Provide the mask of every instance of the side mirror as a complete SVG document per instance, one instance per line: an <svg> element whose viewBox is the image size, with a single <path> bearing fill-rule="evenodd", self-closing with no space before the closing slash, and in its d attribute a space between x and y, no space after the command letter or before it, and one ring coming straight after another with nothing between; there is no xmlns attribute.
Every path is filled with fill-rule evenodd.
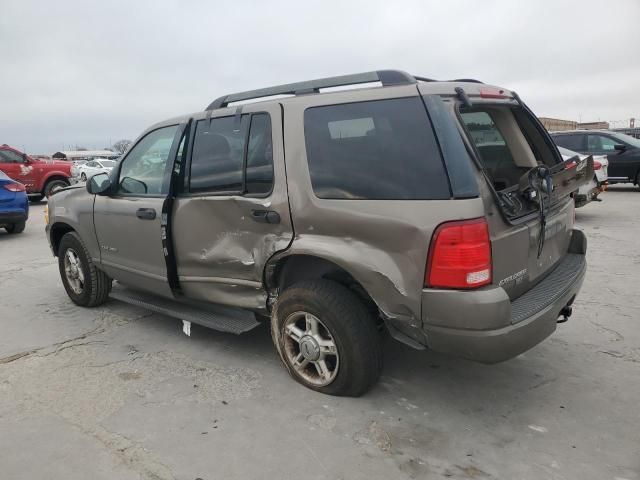
<svg viewBox="0 0 640 480"><path fill-rule="evenodd" d="M87 181L86 186L88 193L95 195L99 195L104 194L110 190L111 186L111 182L108 173L99 173L94 175Z"/></svg>
<svg viewBox="0 0 640 480"><path fill-rule="evenodd" d="M22 155L23 163L26 164L30 164L31 162L31 161L27 155L28 154L24 153Z"/></svg>
<svg viewBox="0 0 640 480"><path fill-rule="evenodd" d="M622 144L615 144L614 147L615 150L621 153L625 151L626 151L627 147L626 145Z"/></svg>
<svg viewBox="0 0 640 480"><path fill-rule="evenodd" d="M129 177L124 177L120 183L120 189L126 193L137 194L147 194L148 190L147 184L139 180Z"/></svg>

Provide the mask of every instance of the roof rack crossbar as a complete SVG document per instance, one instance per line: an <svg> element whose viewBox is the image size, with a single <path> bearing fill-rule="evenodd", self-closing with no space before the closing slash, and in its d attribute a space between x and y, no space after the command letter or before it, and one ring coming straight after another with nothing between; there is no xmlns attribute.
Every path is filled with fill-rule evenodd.
<svg viewBox="0 0 640 480"><path fill-rule="evenodd" d="M318 93L320 89L327 88L376 82L381 82L383 86L403 85L416 84L416 78L405 72L397 70L380 70L369 72L318 79L270 87L254 90L230 94L217 98L205 110L210 110L227 107L230 103L260 98L281 95L295 95L311 93Z"/></svg>

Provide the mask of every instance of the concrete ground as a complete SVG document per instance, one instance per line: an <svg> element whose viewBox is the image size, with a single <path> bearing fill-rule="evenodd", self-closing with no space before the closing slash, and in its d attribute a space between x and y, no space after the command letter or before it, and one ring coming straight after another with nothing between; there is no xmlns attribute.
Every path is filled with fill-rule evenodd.
<svg viewBox="0 0 640 480"><path fill-rule="evenodd" d="M405 478L639 480L640 472L640 190L617 186L603 196L604 202L589 205L577 212L577 223L589 236L589 271L572 319L541 345L514 360L494 366L484 366L431 353L414 351L390 341L385 346L386 363L380 384L362 399L334 398L314 393L293 382L279 363L266 327L238 337L193 326L191 339L181 333L181 322L113 301L93 310L74 307L61 286L56 261L50 254L43 232L43 204L34 206L25 234L10 236L0 232L0 479L181 479L401 479Z"/></svg>

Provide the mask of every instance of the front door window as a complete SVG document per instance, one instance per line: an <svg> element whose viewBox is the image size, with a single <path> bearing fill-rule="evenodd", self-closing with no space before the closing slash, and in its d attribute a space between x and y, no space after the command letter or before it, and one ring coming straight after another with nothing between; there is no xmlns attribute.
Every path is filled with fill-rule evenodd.
<svg viewBox="0 0 640 480"><path fill-rule="evenodd" d="M132 148L122 162L119 178L117 193L123 195L136 195L151 196L164 195L168 194L169 176L167 166L170 150L176 133L179 127L175 126L164 127L153 131L148 134Z"/></svg>

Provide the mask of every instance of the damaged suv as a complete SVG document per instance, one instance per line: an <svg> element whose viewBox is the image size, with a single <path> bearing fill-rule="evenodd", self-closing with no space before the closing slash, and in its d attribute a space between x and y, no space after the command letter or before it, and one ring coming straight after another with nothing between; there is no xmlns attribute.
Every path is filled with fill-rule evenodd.
<svg viewBox="0 0 640 480"><path fill-rule="evenodd" d="M67 293L76 304L93 308L110 297L222 331L240 333L268 321L276 349L293 379L314 390L335 395L361 395L378 380L382 367L382 332L416 349L427 348L490 364L509 359L538 344L555 330L557 322L567 319L586 272L586 238L574 225L574 204L570 194L593 175L592 163L580 170L566 166L548 134L515 92L470 80L435 81L398 71L385 70L284 85L222 96L202 111L158 123L143 133L111 174L97 174L85 186L68 187L49 198L47 235Z"/></svg>

